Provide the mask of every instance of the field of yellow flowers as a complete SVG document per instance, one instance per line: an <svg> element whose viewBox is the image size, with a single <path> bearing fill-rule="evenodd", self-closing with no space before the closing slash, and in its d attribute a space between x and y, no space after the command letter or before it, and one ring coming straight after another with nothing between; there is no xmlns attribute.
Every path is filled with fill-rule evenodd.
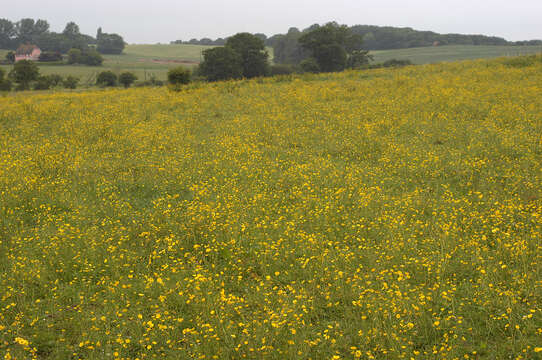
<svg viewBox="0 0 542 360"><path fill-rule="evenodd" d="M83 93L33 93L0 97L0 359L541 359L542 350L542 61L524 64L502 59L370 71L194 85L179 93L161 89L106 90Z"/></svg>

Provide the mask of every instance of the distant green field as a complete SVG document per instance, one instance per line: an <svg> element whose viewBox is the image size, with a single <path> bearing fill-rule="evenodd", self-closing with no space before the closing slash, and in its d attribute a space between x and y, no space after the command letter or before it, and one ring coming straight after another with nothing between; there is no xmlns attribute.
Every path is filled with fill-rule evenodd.
<svg viewBox="0 0 542 360"><path fill-rule="evenodd" d="M122 55L106 55L103 67L92 67L76 65L40 65L40 73L49 74L73 75L79 77L82 85L90 85L94 83L97 73L106 70L111 70L117 73L124 71L134 72L140 80L146 80L153 76L161 80L165 80L169 69L180 65L192 67L201 61L203 51L211 47L196 45L161 44L150 45L143 44L139 45L127 45ZM436 63L446 61L452 61L522 55L538 53L542 53L542 46L443 46L439 47L426 47L394 50L372 51L376 62L383 62L390 59L407 59L416 64ZM0 58L4 58L7 50L0 50ZM272 59L273 56L273 48L267 48ZM9 71L10 66L1 66Z"/></svg>
<svg viewBox="0 0 542 360"><path fill-rule="evenodd" d="M400 59L409 60L416 64L423 64L476 59L485 58L492 58L506 56L515 56L542 53L542 46L479 46L458 45L429 47L391 50L371 51L372 56L374 56L375 62L383 62L390 59Z"/></svg>
<svg viewBox="0 0 542 360"><path fill-rule="evenodd" d="M92 67L80 65L54 65L40 64L40 72L43 74L50 74L73 75L79 77L82 85L89 85L93 83L97 74L102 71L111 70L117 73L124 71L129 71L133 72L137 75L139 80L143 80L148 79L153 76L160 80L165 80L169 69L180 65L192 68L201 61L203 51L212 46L165 44L150 45L142 44L140 45L127 45L122 55L104 55L105 60L103 66L99 67ZM0 50L0 58L4 58L7 52L6 50ZM268 51L272 57L272 48L267 48ZM11 66L0 66L8 70Z"/></svg>

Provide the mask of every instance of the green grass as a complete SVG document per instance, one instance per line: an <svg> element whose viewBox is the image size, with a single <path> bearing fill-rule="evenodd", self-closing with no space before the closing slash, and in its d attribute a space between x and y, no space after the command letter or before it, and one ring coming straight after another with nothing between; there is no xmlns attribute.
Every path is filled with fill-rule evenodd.
<svg viewBox="0 0 542 360"><path fill-rule="evenodd" d="M404 49L390 50L370 51L374 57L376 62L382 62L392 59L410 60L415 64L423 64L465 60L469 60L487 58L493 58L505 56L515 56L542 53L542 46L480 46L455 45L451 46L427 47Z"/></svg>

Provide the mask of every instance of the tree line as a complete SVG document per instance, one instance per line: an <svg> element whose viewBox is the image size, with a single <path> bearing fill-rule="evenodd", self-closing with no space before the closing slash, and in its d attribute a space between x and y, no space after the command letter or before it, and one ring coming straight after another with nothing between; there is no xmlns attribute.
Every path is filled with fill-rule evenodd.
<svg viewBox="0 0 542 360"><path fill-rule="evenodd" d="M270 65L268 53L265 46L265 41L260 34L240 33L228 38L222 46L213 47L202 52L203 60L194 73L195 77L200 77L208 81L215 81L232 79L262 77L263 76L287 74L294 72L309 72L313 73L341 71L347 69L357 69L367 66L371 58L367 51L362 49L363 41L362 37L351 32L347 26L334 23L329 23L322 26L315 27L298 38L300 53L304 56L297 66Z"/></svg>
<svg viewBox="0 0 542 360"><path fill-rule="evenodd" d="M31 44L38 46L42 51L54 53L66 54L71 49L78 49L82 51L86 51L91 47L101 54L121 54L125 46L124 40L120 35L103 33L101 28L99 28L95 37L81 33L79 27L76 23L72 22L67 23L63 31L60 33L50 31L50 25L46 20L40 19L36 20L29 18L25 18L15 22L5 19L0 19L0 49L16 50L20 45Z"/></svg>
<svg viewBox="0 0 542 360"><path fill-rule="evenodd" d="M511 42L499 37L479 35L449 34L441 34L430 31L418 31L411 28L386 27L367 25L357 25L348 27L350 33L361 37L363 41L363 50L378 50L450 45L542 45L542 40L531 40ZM302 30L295 27L290 28L286 34L278 34L268 37L264 34L254 34L263 41L265 46L272 47L274 51L274 62L281 64L299 64L308 57L307 49L298 41L304 34L309 33L321 27L318 23ZM214 46L224 46L228 39L221 38L214 40L207 38L193 39L187 41L178 40L171 42L177 44L188 44Z"/></svg>

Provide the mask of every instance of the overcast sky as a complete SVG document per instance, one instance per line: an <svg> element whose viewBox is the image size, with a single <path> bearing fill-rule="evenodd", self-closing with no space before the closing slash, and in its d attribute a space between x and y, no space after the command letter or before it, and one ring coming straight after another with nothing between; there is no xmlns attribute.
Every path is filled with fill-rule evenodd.
<svg viewBox="0 0 542 360"><path fill-rule="evenodd" d="M128 43L166 43L173 40L207 37L218 38L244 31L255 33L262 32L269 35L286 32L292 25L301 29L313 24L333 21L349 25L362 24L398 26L447 33L481 34L499 36L511 40L542 39L542 0L372 0L282 0L264 1L242 0L197 0L193 1L177 0L85 0L28 0L20 1L0 0L0 18L7 18L14 21L24 17L41 18L49 21L52 31L61 31L68 21L75 21L80 27L82 32L94 36L99 25L106 32L120 33Z"/></svg>

